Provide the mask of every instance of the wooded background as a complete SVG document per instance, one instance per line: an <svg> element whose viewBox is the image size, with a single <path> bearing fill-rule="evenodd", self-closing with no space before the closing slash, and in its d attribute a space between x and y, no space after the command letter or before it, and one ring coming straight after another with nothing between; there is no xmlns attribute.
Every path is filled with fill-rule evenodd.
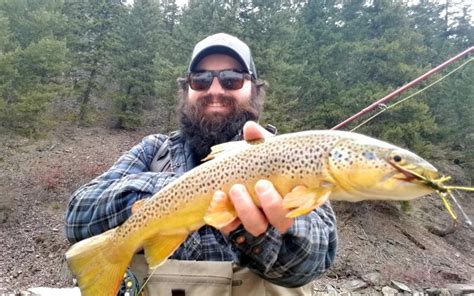
<svg viewBox="0 0 474 296"><path fill-rule="evenodd" d="M134 128L152 124L164 131L176 128L175 111L177 86L176 79L184 75L194 44L209 34L220 32L234 34L248 43L253 52L259 76L269 83L263 121L276 125L280 132L329 128L378 99L474 44L474 27L471 19L473 6L468 2L420 0L416 5L410 1L370 0L247 0L235 1L191 0L179 7L175 1L134 0L133 6L118 0L71 1L67 0L0 0L0 126L3 131L32 136L44 135L48 130L66 122L91 126L104 124L112 128ZM471 169L474 165L474 63L470 63L440 83L378 117L358 131L410 148L424 156L443 155ZM406 97L462 63L465 59L401 96Z"/></svg>

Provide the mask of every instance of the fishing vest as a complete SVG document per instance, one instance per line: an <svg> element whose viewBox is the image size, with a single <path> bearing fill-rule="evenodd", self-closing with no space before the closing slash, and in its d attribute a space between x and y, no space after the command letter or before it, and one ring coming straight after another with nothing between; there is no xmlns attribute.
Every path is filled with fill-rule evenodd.
<svg viewBox="0 0 474 296"><path fill-rule="evenodd" d="M167 260L153 272L149 270L143 254L136 254L133 259L130 268L142 286L147 279L144 290L146 296L164 295L175 296L231 296L258 296L265 295L269 296L284 295L312 295L312 282L299 288L287 288L273 284L263 279L247 268L239 266L230 261L201 261ZM192 156L187 145L174 145L181 137L178 132L174 132L161 146L156 153L150 166L150 170L154 172L173 172L180 174L199 164ZM267 124L266 129L275 134L277 129Z"/></svg>
<svg viewBox="0 0 474 296"><path fill-rule="evenodd" d="M156 296L160 295L175 296L285 296L308 296L312 295L312 283L310 283L298 288L287 288L273 284L263 279L245 267L241 267L229 261L199 261L167 260L154 271L148 270L148 265L142 253L134 256L131 264L130 269L138 279L141 286L147 281L143 291L145 296Z"/></svg>

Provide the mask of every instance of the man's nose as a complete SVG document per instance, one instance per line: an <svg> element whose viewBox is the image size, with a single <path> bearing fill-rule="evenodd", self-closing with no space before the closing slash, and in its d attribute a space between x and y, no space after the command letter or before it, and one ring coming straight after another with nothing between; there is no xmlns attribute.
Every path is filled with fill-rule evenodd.
<svg viewBox="0 0 474 296"><path fill-rule="evenodd" d="M213 94L217 94L224 93L225 91L222 87L217 77L213 77L213 80L209 89L208 92Z"/></svg>

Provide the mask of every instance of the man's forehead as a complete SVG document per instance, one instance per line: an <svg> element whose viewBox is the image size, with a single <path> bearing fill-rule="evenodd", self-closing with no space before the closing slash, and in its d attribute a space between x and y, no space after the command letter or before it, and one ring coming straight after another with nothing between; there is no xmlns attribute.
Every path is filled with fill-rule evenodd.
<svg viewBox="0 0 474 296"><path fill-rule="evenodd" d="M196 70L203 70L212 68L212 70L216 70L214 68L229 69L234 69L243 70L244 67L238 60L231 56L223 53L216 53L214 54L210 54L202 58L196 67Z"/></svg>

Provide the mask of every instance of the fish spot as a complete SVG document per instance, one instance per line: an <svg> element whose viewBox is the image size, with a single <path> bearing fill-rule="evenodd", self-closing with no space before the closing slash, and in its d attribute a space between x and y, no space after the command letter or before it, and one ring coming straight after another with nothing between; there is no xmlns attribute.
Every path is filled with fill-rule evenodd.
<svg viewBox="0 0 474 296"><path fill-rule="evenodd" d="M375 159L375 154L373 152L369 151L364 151L362 154L363 158L368 159L366 160L371 160Z"/></svg>

